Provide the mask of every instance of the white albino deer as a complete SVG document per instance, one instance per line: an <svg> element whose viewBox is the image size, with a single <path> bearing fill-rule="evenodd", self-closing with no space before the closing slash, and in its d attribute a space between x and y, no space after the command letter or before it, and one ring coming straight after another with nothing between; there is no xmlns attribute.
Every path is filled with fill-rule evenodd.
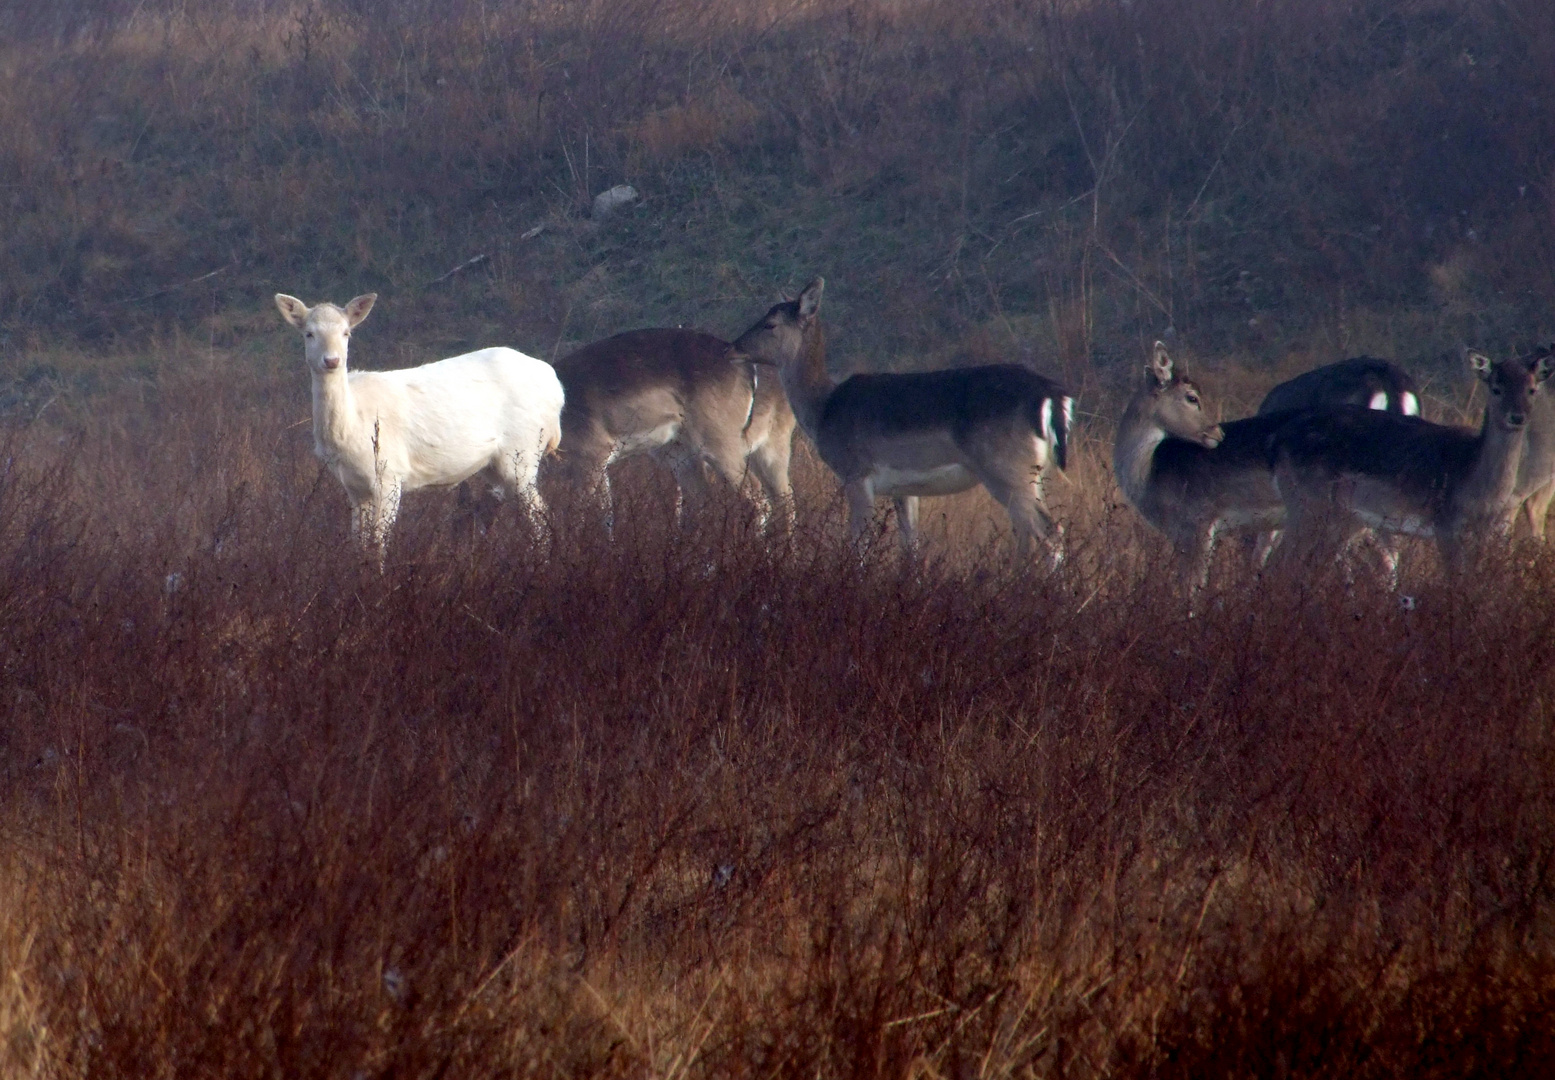
<svg viewBox="0 0 1555 1080"><path fill-rule="evenodd" d="M352 504L352 532L381 565L403 492L457 485L479 473L518 496L531 517L545 508L534 483L541 458L556 448L561 432L562 388L551 365L508 348L489 348L409 369L380 372L348 372L346 362L350 333L371 311L377 294L360 295L342 308L326 302L311 308L294 297L278 293L274 300L284 319L302 333L311 376L315 454L343 485Z"/></svg>
<svg viewBox="0 0 1555 1080"><path fill-rule="evenodd" d="M1061 557L1062 531L1047 512L1042 485L1049 462L1065 467L1073 400L1058 384L1019 365L993 365L923 373L854 375L838 385L826 371L825 337L818 314L825 282L818 277L795 300L776 305L733 343L737 357L776 367L796 418L824 461L843 482L855 537L869 525L879 496L896 500L900 542L909 553L915 550L918 497L954 494L981 485L1008 511L1021 557L1029 557L1040 539L1055 562Z"/></svg>
<svg viewBox="0 0 1555 1080"><path fill-rule="evenodd" d="M1448 567L1459 568L1472 541L1508 534L1516 508L1516 484L1524 450L1530 413L1555 363L1548 355L1495 362L1473 351L1467 357L1477 376L1488 385L1489 399L1479 432L1373 410L1349 409L1298 414L1288 420L1269 441L1278 487L1287 507L1289 557L1321 546L1341 550L1360 529L1434 538Z"/></svg>
<svg viewBox="0 0 1555 1080"><path fill-rule="evenodd" d="M1127 407L1117 429L1114 448L1114 478L1125 497L1147 521L1171 540L1194 593L1207 583L1210 561L1219 535L1227 529L1269 531L1279 529L1285 512L1268 463L1267 438L1289 414L1250 418L1219 425L1206 414L1197 385L1175 370L1165 345L1157 341L1142 384Z"/></svg>
<svg viewBox="0 0 1555 1080"><path fill-rule="evenodd" d="M610 464L624 457L645 453L673 469L679 492L677 518L683 505L692 510L707 495L706 465L739 491L748 469L758 479L767 499L761 517L775 510L784 531L791 529L793 512L789 467L795 419L779 382L751 363L731 363L731 344L711 335L687 329L658 328L629 331L582 347L555 365L567 397L562 419L565 448L563 466L574 482L592 491L611 523Z"/></svg>

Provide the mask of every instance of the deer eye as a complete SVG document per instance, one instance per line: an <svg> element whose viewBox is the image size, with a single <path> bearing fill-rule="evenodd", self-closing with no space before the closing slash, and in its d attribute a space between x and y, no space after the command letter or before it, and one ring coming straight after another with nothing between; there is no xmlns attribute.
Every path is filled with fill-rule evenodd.
<svg viewBox="0 0 1555 1080"><path fill-rule="evenodd" d="M310 339L314 338L314 333L311 331L305 331L305 338Z"/></svg>
<svg viewBox="0 0 1555 1080"><path fill-rule="evenodd" d="M1196 394L1188 394L1185 399L1189 404L1197 406L1200 402L1200 400Z"/></svg>

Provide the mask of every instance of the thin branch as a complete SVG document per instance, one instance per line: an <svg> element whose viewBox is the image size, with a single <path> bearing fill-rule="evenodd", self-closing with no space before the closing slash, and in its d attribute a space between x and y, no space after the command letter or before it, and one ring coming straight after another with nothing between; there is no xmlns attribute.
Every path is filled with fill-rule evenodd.
<svg viewBox="0 0 1555 1080"><path fill-rule="evenodd" d="M483 253L475 256L458 265L440 276L427 282L427 286L438 284L465 270L485 262L490 257Z"/></svg>

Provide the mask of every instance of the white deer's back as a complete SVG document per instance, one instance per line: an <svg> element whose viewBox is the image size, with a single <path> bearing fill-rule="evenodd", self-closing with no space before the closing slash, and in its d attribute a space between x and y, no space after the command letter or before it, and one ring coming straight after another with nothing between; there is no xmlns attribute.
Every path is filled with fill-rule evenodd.
<svg viewBox="0 0 1555 1080"><path fill-rule="evenodd" d="M363 431L370 436L377 424L379 458L388 471L400 477L405 490L458 483L491 464L499 452L540 456L559 439L559 417L564 395L552 365L509 348L493 347L408 369L382 372L354 372L348 377Z"/></svg>

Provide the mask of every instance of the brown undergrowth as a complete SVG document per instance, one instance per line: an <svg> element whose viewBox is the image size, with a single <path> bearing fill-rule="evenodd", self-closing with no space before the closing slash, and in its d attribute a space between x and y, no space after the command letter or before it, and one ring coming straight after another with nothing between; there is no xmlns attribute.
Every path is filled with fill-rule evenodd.
<svg viewBox="0 0 1555 1080"><path fill-rule="evenodd" d="M510 521L467 543L447 528L452 496L412 499L383 576L355 566L340 493L265 389L209 383L182 405L108 406L77 436L39 423L6 435L0 486L0 1060L13 1076L875 1076L1530 1075L1555 1059L1551 899L1555 569L1540 555L1447 583L1423 557L1410 570L1413 605L1333 573L1259 582L1229 551L1200 615L1188 619L1157 540L1108 504L1096 444L1080 445L1076 484L1058 486L1073 556L1059 571L1011 568L985 502L954 500L921 568L902 564L888 528L850 548L830 483L810 460L801 469L800 531L791 543L764 543L735 499L677 530L664 477L642 468L622 478L614 543L560 492L549 551L534 550Z"/></svg>

